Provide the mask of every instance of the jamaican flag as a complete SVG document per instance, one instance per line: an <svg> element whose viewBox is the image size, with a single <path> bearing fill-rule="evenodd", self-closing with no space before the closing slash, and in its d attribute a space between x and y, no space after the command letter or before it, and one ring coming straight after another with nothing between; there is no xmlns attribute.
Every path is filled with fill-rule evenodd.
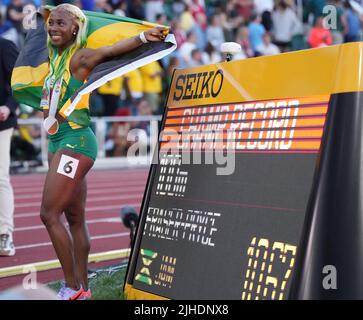
<svg viewBox="0 0 363 320"><path fill-rule="evenodd" d="M36 13L35 19L36 24L34 28L29 30L22 50L19 55L13 71L11 83L14 96L19 103L25 104L40 110L40 103L42 90L45 79L49 71L49 64L48 51L46 43L47 36L44 19L40 13ZM160 59L167 55L176 49L176 43L174 35L169 33L165 40L161 42L149 42L126 54L100 64L94 68L87 81L73 95L66 104L66 109L62 112L67 116L73 112L79 102L91 92L107 82L128 72L147 64ZM140 33L156 26L157 25L134 19L96 12L84 11L88 19L88 34L86 48L96 49L103 46L110 45L120 40L138 35Z"/></svg>

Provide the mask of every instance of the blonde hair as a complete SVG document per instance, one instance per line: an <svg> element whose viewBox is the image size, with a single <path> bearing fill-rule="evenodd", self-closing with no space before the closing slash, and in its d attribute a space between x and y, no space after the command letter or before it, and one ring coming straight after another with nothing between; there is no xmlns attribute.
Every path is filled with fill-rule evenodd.
<svg viewBox="0 0 363 320"><path fill-rule="evenodd" d="M57 6L51 9L51 11L57 10L58 9L62 9L66 11L71 14L74 18L76 23L78 26L79 30L78 30L76 39L75 44L76 44L78 48L84 46L87 38L88 20L86 16L81 9L74 5L66 3Z"/></svg>
<svg viewBox="0 0 363 320"><path fill-rule="evenodd" d="M86 43L87 39L88 24L88 20L85 14L77 7L73 5L67 3L65 4L61 4L51 9L51 12L58 9L62 9L66 11L72 15L78 27L78 30L75 41L67 48L66 48L62 54L60 61L56 67L56 61L58 57L58 49L52 45L50 38L49 33L47 33L47 44L49 52L49 58L51 66L50 72L45 80L45 84L49 92L49 81L54 75L54 83L63 76L64 72L70 74L69 69L69 63L72 56L78 49L84 47ZM63 80L62 87L65 88L67 84Z"/></svg>

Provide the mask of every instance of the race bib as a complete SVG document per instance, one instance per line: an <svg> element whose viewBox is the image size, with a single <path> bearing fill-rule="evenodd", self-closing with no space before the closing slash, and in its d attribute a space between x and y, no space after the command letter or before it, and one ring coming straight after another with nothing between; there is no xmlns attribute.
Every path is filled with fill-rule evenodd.
<svg viewBox="0 0 363 320"><path fill-rule="evenodd" d="M77 169L79 162L79 160L69 156L63 154L61 157L57 171L57 173L64 175L70 178L74 179Z"/></svg>

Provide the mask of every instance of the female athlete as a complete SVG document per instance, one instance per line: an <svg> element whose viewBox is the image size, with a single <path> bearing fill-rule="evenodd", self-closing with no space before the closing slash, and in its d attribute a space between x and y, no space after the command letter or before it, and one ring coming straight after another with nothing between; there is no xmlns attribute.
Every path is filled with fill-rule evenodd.
<svg viewBox="0 0 363 320"><path fill-rule="evenodd" d="M41 219L46 227L63 270L65 279L65 284L58 294L58 298L66 300L88 299L92 296L88 286L87 269L88 257L90 249L90 242L85 217L85 207L87 188L85 177L93 165L97 154L97 142L94 134L89 127L80 126L68 120L61 111L63 105L84 82L90 73L98 64L135 49L148 41L163 41L167 32L167 28L157 27L144 32L137 36L119 41L112 45L94 49L84 48L86 40L87 28L87 18L78 7L68 4L61 4L51 10L49 16L43 15L46 22L47 42L49 53L49 72L43 87L41 105L44 111L45 126L49 134L48 160L49 168L44 185L41 208ZM81 118L89 118L89 112L87 108L76 110L75 116ZM61 218L63 211L70 227L68 231Z"/></svg>

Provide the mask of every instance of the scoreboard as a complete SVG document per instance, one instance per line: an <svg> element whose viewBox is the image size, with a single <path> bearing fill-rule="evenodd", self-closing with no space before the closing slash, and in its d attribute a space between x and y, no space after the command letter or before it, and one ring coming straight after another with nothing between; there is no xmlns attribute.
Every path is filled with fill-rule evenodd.
<svg viewBox="0 0 363 320"><path fill-rule="evenodd" d="M312 198L325 141L328 139L327 121L336 106L332 105L333 98L352 83L332 81L342 52L351 58L359 48L352 44L232 62L175 71L173 77L162 123L156 162L151 168L141 210L136 240L128 268L125 291L129 299L231 299L236 300L267 299L288 299L297 262L307 258L298 250L307 232L307 209Z"/></svg>

